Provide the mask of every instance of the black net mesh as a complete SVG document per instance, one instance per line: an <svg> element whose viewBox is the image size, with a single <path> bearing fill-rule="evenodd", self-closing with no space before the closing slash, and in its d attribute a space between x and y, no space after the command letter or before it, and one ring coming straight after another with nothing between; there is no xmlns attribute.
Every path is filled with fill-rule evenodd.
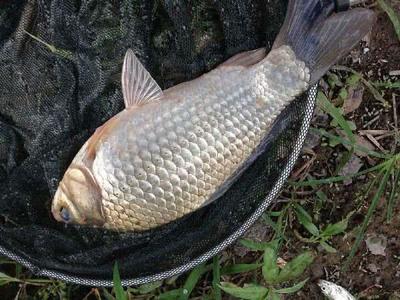
<svg viewBox="0 0 400 300"><path fill-rule="evenodd" d="M281 115L268 150L221 199L189 216L158 229L142 233L128 233L120 234L97 229L66 226L55 221L49 211L51 199L64 172L80 147L96 128L123 108L120 80L122 59L127 48L132 48L160 85L164 88L192 79L214 67L236 53L265 46L269 49L283 21L287 1L277 0L134 0L108 1L76 0L17 0L0 2L0 226L1 246L26 259L40 269L44 268L96 279L110 279L113 262L118 259L123 278L132 278L159 273L187 263L214 247L233 233L249 218L271 189L288 160L298 134L304 113L305 99L298 99ZM48 43L49 47L29 36L26 31Z"/></svg>

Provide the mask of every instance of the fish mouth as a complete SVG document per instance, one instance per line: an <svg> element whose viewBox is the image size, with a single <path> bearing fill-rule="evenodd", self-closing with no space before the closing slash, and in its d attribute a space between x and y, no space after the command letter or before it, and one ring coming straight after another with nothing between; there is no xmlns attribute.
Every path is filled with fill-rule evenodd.
<svg viewBox="0 0 400 300"><path fill-rule="evenodd" d="M79 222L81 220L81 216L75 205L73 203L69 198L68 190L63 182L61 182L54 196L52 203L51 211L53 216L58 222L62 222L67 224ZM71 219L67 221L61 217L61 212L64 208L68 209L71 216Z"/></svg>
<svg viewBox="0 0 400 300"><path fill-rule="evenodd" d="M327 287L329 285L327 281L321 279L317 281L317 284L321 289Z"/></svg>

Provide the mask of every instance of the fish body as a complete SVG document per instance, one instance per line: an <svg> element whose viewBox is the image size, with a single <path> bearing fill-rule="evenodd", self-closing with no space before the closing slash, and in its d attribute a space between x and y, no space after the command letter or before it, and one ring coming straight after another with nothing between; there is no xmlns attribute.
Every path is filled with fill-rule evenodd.
<svg viewBox="0 0 400 300"><path fill-rule="evenodd" d="M330 300L356 300L356 298L354 297L346 290L344 288L333 283L325 280L318 280L318 285L325 296Z"/></svg>
<svg viewBox="0 0 400 300"><path fill-rule="evenodd" d="M332 51L336 51L339 57L350 49L368 29L358 29L369 24L373 19L367 10L359 10L355 13L331 20L321 20L320 28L311 26L310 11L325 12L318 0L290 1L288 16L273 49L268 55L261 49L238 54L214 70L196 79L162 91L132 52L128 51L123 65L122 85L126 109L100 127L81 149L66 172L53 199L52 210L55 220L76 224L98 226L113 230L138 231L150 229L173 221L217 199L262 152L264 143L273 123L278 115L290 102L316 82L337 58L332 56ZM348 31L353 27L353 17L360 20L362 24L356 26L359 33L345 39L342 44L336 42L340 34L348 35ZM301 39L303 33L294 34L299 27L309 34ZM308 35L313 38L308 41L311 46L307 46Z"/></svg>
<svg viewBox="0 0 400 300"><path fill-rule="evenodd" d="M248 68L237 66L224 66L196 80L185 85L183 92L179 87L169 96L167 91L161 98L159 103L152 103L123 112L118 123L114 128L113 134L106 136L96 150L96 157L93 163L93 174L101 188L102 202L107 227L112 228L124 227L136 230L142 230L165 224L197 209L207 202L225 182L232 178L238 168L244 164L266 135L276 117L294 96L308 89L309 73L304 63L296 60L293 52L286 46L275 50L274 59L265 59L261 64Z"/></svg>

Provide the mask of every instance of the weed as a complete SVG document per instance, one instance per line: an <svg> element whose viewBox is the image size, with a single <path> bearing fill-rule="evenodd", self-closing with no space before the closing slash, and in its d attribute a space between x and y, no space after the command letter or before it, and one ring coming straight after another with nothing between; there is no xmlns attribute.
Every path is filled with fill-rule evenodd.
<svg viewBox="0 0 400 300"><path fill-rule="evenodd" d="M281 299L279 294L291 294L296 292L303 288L308 279L302 281L295 284L290 287L282 288L281 286L288 283L287 282L295 280L302 276L305 270L312 262L314 258L312 252L306 252L296 257L292 260L288 262L280 269L277 262L278 257L277 257L279 241L274 239L264 250L262 269L262 273L265 285L258 283L245 284L242 288L232 283L226 282L221 282L219 286L222 290L231 295L243 299L255 300L262 299Z"/></svg>
<svg viewBox="0 0 400 300"><path fill-rule="evenodd" d="M213 274L217 277L213 281L213 285L217 286L217 280L219 271L219 263L216 257L212 264L206 265L207 264L202 264L194 268L190 273L182 287L177 289L171 290L164 293L158 295L158 300L187 300L190 296L194 289L196 285L204 274L212 270L213 270ZM214 289L214 295L220 295L219 289Z"/></svg>
<svg viewBox="0 0 400 300"><path fill-rule="evenodd" d="M304 238L296 231L293 233L302 241L308 243L313 243L320 244L327 252L334 253L336 252L336 249L327 242L334 236L343 233L347 228L349 220L353 212L349 213L346 218L334 224L329 224L322 230L318 229L318 227L313 223L310 215L305 211L303 207L298 204L294 204L295 213L299 221L306 229L311 235L311 238Z"/></svg>
<svg viewBox="0 0 400 300"><path fill-rule="evenodd" d="M48 279L25 279L21 279L7 275L8 274L2 273L0 271L0 286L12 283L16 283L28 285L37 286L44 286L44 285L52 283L52 280Z"/></svg>

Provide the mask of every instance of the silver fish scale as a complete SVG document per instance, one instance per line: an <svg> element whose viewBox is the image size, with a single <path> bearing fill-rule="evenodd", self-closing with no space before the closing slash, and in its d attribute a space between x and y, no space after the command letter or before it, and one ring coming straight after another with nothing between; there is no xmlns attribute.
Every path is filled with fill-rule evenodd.
<svg viewBox="0 0 400 300"><path fill-rule="evenodd" d="M266 59L259 66L248 69L240 67L222 67L192 82L192 86L183 87L167 94L162 101L148 104L139 108L125 111L124 122L120 122L112 135L108 136L98 148L93 167L94 175L102 190L102 204L107 228L123 230L144 230L167 223L191 212L203 205L234 173L247 160L266 134L275 118L293 96L306 89L309 76L304 64L295 60L291 50L286 47L279 51L271 52L272 62Z"/></svg>

